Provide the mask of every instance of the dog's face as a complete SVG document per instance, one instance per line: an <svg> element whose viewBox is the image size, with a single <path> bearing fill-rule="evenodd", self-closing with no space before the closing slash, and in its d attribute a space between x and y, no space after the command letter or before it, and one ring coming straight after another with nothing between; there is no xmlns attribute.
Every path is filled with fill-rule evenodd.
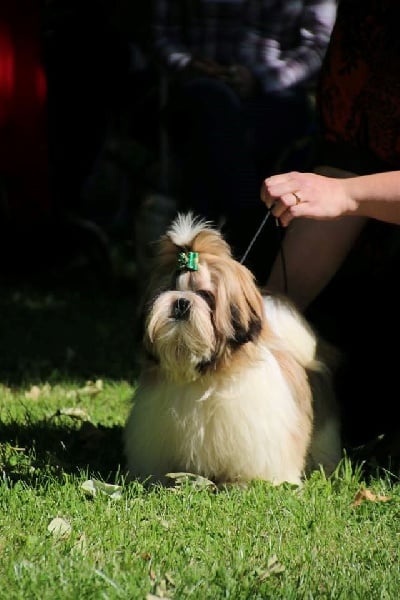
<svg viewBox="0 0 400 600"><path fill-rule="evenodd" d="M246 347L257 342L264 325L262 298L254 282L253 276L248 269L233 259L229 247L219 232L204 222L194 219L191 214L178 216L165 236L160 240L149 300L147 304L144 343L148 355L157 362L164 375L172 380L191 381L211 372L225 368Z"/></svg>

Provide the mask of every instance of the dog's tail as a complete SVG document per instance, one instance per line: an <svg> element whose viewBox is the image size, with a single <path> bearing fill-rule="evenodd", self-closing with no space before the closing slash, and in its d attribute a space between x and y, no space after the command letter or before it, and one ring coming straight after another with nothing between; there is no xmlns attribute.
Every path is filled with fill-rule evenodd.
<svg viewBox="0 0 400 600"><path fill-rule="evenodd" d="M272 331L285 345L287 350L300 365L309 370L316 371L320 371L326 369L335 370L340 362L339 351L317 335L310 325L290 300L284 297L277 295L263 295L266 318Z"/></svg>

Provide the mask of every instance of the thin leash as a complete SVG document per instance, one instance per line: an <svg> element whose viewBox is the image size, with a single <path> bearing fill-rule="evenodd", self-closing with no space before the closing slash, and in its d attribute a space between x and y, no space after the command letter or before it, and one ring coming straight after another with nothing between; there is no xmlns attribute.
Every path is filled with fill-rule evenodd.
<svg viewBox="0 0 400 600"><path fill-rule="evenodd" d="M240 265L244 263L254 244L267 222L271 214L274 204L267 211L267 212L249 244L240 261ZM281 259L283 276L284 284L284 291L286 295L288 292L288 286L287 277L286 262L282 245L283 237L281 234L281 237L279 247L279 252ZM276 220L276 225L281 232L281 228L277 219Z"/></svg>
<svg viewBox="0 0 400 600"><path fill-rule="evenodd" d="M271 206L271 208L267 210L267 214L266 214L257 230L250 242L247 248L240 261L240 264L243 264L252 248L254 244L266 223L271 213L273 206Z"/></svg>

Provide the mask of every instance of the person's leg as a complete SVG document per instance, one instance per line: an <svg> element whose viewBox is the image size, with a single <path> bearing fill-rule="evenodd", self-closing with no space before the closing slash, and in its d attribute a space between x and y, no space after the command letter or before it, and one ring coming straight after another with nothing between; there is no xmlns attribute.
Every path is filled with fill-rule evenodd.
<svg viewBox="0 0 400 600"><path fill-rule="evenodd" d="M267 289L273 291L286 292L301 310L305 310L325 287L336 273L353 246L366 222L364 218L345 217L334 221L316 221L305 219L297 219L286 233L282 246L283 258L280 254L276 259L266 285ZM283 266L283 260L285 264L285 274Z"/></svg>

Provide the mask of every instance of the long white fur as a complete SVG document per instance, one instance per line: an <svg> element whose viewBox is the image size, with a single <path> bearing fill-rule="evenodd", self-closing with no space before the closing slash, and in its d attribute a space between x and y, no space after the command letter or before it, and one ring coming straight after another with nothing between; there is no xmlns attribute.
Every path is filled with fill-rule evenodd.
<svg viewBox="0 0 400 600"><path fill-rule="evenodd" d="M167 472L184 471L203 474L212 479L231 481L265 479L277 483L284 481L300 483L304 460L290 440L294 432L301 437L299 409L293 402L290 390L274 358L267 348L263 350L257 363L232 375L227 379L215 378L191 382L184 386L174 382L167 382L163 379L158 383L154 380L142 383L135 395L135 409L130 416L125 437L129 471L134 475L144 477L151 475L161 481Z"/></svg>

